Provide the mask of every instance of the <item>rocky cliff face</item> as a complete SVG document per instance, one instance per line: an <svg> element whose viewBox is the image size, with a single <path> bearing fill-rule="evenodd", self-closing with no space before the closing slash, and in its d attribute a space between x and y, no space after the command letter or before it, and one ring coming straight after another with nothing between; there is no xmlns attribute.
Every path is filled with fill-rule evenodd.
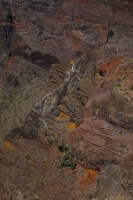
<svg viewBox="0 0 133 200"><path fill-rule="evenodd" d="M133 139L133 61L132 57L133 51L133 5L132 1L119 0L109 1L99 1L75 0L71 1L57 0L45 1L41 0L27 1L21 0L11 1L1 0L0 11L1 9L0 22L0 59L1 63L0 70L1 99L0 103L1 117L1 155L0 166L3 173L1 176L1 188L0 193L3 199L26 199L30 200L38 199L42 200L47 199L69 199L132 199L133 195L132 169ZM74 170L67 168L63 168L59 165L68 166ZM16 177L15 170L19 178ZM38 177L43 177L39 181ZM53 176L50 175L54 172Z"/></svg>

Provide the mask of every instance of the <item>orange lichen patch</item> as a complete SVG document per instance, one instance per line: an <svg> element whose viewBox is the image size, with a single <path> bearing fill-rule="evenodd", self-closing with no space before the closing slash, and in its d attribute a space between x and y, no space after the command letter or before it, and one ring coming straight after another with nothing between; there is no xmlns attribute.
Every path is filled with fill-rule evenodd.
<svg viewBox="0 0 133 200"><path fill-rule="evenodd" d="M98 171L89 169L86 169L86 174L84 178L84 179L81 180L81 186L84 187L86 187L89 183L93 184L91 183L95 184L97 180L99 173Z"/></svg>
<svg viewBox="0 0 133 200"><path fill-rule="evenodd" d="M105 72L110 72L116 69L116 67L120 64L124 63L124 59L122 58L113 58L106 63L102 65L98 68L98 71L103 70L107 71Z"/></svg>
<svg viewBox="0 0 133 200"><path fill-rule="evenodd" d="M70 116L63 112L60 112L60 114L57 118L57 120L67 119L70 120Z"/></svg>
<svg viewBox="0 0 133 200"><path fill-rule="evenodd" d="M71 130L75 129L76 127L76 123L74 122L71 122L67 123L68 128Z"/></svg>
<svg viewBox="0 0 133 200"><path fill-rule="evenodd" d="M13 151L15 147L13 143L12 145L12 143L8 141L4 141L4 144L7 151Z"/></svg>

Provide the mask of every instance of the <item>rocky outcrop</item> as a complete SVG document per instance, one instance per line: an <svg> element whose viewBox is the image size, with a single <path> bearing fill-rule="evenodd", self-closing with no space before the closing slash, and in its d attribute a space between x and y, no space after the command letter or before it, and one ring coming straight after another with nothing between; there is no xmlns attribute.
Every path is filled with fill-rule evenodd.
<svg viewBox="0 0 133 200"><path fill-rule="evenodd" d="M6 1L2 1L2 6L6 11L9 7L16 8L22 12L14 13L15 25L16 29L14 41L13 52L16 56L21 57L24 61L29 62L35 65L49 70L49 77L46 85L44 98L37 103L26 119L26 127L30 126L29 130L23 126L24 130L22 132L24 137L33 138L38 136L38 128L43 127L45 132L55 137L48 129L53 130L61 126L57 119L63 113L68 117L66 121L77 125L81 124L85 110L89 110L90 119L88 118L94 129L101 123L101 129L98 137L101 138L102 131L106 133L104 129L104 122L107 129L108 135L111 140L115 139L114 133L110 130L119 125L121 128L132 130L132 99L126 95L123 96L123 92L117 90L117 80L108 81L102 81L96 88L94 94L92 92L99 80L95 78L97 66L101 65L98 69L99 74L104 76L108 73L112 73L115 68L120 67L127 62L127 56L131 56L133 46L131 37L132 31L123 29L124 23L132 29L132 13L130 13L131 3L119 2L118 6L115 7L116 2L80 1L55 1L49 2L45 1L18 1L12 4ZM101 150L106 158L109 155L117 158L119 153L119 148L113 149L112 152L108 152L108 145L102 144L103 149ZM81 59L80 68L77 72L70 68L75 65L75 60ZM107 37L109 29L113 29L114 34L107 43ZM123 20L123 13L127 8L127 13ZM62 129L59 128L56 134L59 136ZM97 149L93 154L101 153ZM27 18L29 14L33 17L31 19ZM84 107L88 98L89 98L86 108ZM129 37L130 35L130 46L129 43ZM52 123L57 125L51 126ZM98 140L97 137L93 140ZM120 32L121 37L118 36ZM96 116L95 120L92 118ZM89 123L85 121L84 124ZM79 127L76 131L81 129ZM71 61L74 65L70 64ZM105 60L103 64L103 59ZM122 108L124 108L122 113ZM31 135L33 131L33 136Z"/></svg>
<svg viewBox="0 0 133 200"><path fill-rule="evenodd" d="M56 1L26 1L22 0L12 1L1 0L1 13L0 17L2 27L3 21L8 15L9 7L14 19L13 21L14 33L9 47L0 54L2 62L0 82L2 87L0 107L2 123L0 127L1 134L4 139L8 140L8 149L11 145L10 142L15 141L18 146L24 145L25 141L28 149L31 142L32 155L36 160L36 148L44 148L49 155L50 143L56 146L61 142L74 151L74 161L77 162L78 174L81 166L89 170L89 174L82 183L86 183L87 187L94 188L93 184L90 186L86 180L93 179L93 176L103 170L101 174L95 195L95 198L99 198L104 199L113 193L117 194L122 191L130 198L132 195L132 182L127 182L133 168L127 167L126 162L132 167L132 159L128 154L133 152L133 115L132 72L133 74L132 64L133 40L132 1L117 0L115 1L78 1L80 0L66 1L62 0ZM4 49L6 44L1 41L7 39L1 26L0 31L0 49ZM42 160L44 151L39 149L38 157ZM91 199L92 195L85 197L80 194L79 199ZM18 196L23 197L24 190L19 192ZM34 194L29 198L40 198ZM50 170L46 167L50 174L54 167L52 166ZM8 23L6 25L8 29L12 23ZM39 167L40 173L44 173L41 167ZM49 161L56 166L56 161ZM50 197L56 198L51 192ZM59 159L57 160L58 165L56 169L59 168ZM77 191L74 186L75 178L73 182L73 188ZM42 181L46 188L48 188L44 181ZM62 152L58 152L61 158ZM83 191L89 191L86 187ZM39 191L40 197L44 197ZM75 197L78 198L78 191ZM109 35L110 31L114 34ZM60 196L64 199L69 198ZM45 175L48 178L47 172Z"/></svg>
<svg viewBox="0 0 133 200"><path fill-rule="evenodd" d="M132 176L133 176L131 171L132 161L132 154L128 155L130 156L124 158L122 161L122 165L109 165L105 167L100 176L100 178L97 185L97 189L95 195L95 199L109 199L107 198L114 199L123 199L128 200L132 199L132 187L133 189L132 183L133 185ZM103 187L100 186L102 185Z"/></svg>
<svg viewBox="0 0 133 200"><path fill-rule="evenodd" d="M101 159L105 159L105 163L102 161L103 166L106 162L111 162L116 159L119 160L120 156L132 151L132 143L133 145L132 136L132 118L133 120L132 113L132 94L128 93L125 93L124 89L124 85L126 80L121 82L123 85L120 90L119 85L120 84L119 79L106 79L101 81L97 87L94 92L90 97L86 105L86 110L88 110L86 113L83 124L81 125L68 136L67 140L70 145L74 145L78 151L82 152L86 158L88 158L88 162L92 163L92 160L97 161L101 160ZM127 69L127 74L131 74L130 73ZM129 91L130 93L130 88Z"/></svg>

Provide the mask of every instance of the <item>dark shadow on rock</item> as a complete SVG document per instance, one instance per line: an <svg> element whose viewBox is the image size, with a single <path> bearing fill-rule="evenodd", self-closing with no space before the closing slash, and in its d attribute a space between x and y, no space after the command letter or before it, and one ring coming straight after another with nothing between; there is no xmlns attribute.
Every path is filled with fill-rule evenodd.
<svg viewBox="0 0 133 200"><path fill-rule="evenodd" d="M6 135L5 139L7 140L11 138L18 138L18 139L20 138L33 139L37 138L38 134L36 130L33 125L29 124L26 124L22 127L17 127L13 129L9 132L10 133Z"/></svg>
<svg viewBox="0 0 133 200"><path fill-rule="evenodd" d="M20 84L17 77L12 75L13 74L11 74L7 76L7 83L11 86L15 88L20 85Z"/></svg>
<svg viewBox="0 0 133 200"><path fill-rule="evenodd" d="M10 138L19 138L23 135L24 131L23 128L19 127L17 127L13 129L8 133L10 134L7 134L5 138L6 140Z"/></svg>
<svg viewBox="0 0 133 200"><path fill-rule="evenodd" d="M30 56L30 61L34 64L38 65L42 67L50 68L52 64L54 64L59 63L59 62L58 58L49 54L42 54L41 52L37 51L33 51Z"/></svg>
<svg viewBox="0 0 133 200"><path fill-rule="evenodd" d="M27 45L22 45L22 46L17 48L17 49L14 50L13 54L14 54L21 57L30 62L34 64L42 67L47 69L51 68L52 64L55 64L60 63L60 62L56 56L52 56L52 55L45 53L47 54L44 54L38 51L34 51L30 53L32 54L27 53L27 49L28 49Z"/></svg>
<svg viewBox="0 0 133 200"><path fill-rule="evenodd" d="M102 69L104 70L100 70L99 73L101 76L105 76L106 74L106 70Z"/></svg>

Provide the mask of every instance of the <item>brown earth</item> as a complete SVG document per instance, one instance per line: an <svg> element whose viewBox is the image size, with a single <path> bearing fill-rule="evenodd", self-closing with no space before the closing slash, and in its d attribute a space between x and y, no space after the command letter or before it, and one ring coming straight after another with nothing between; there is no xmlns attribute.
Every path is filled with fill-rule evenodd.
<svg viewBox="0 0 133 200"><path fill-rule="evenodd" d="M0 111L1 118L0 131L1 135L0 142L0 168L1 172L0 179L0 200L52 200L56 199L81 200L91 199L100 200L127 200L133 198L133 101L133 11L133 5L132 1L117 0L115 1L60 0L56 1L28 1L20 0L12 1L0 0L0 75ZM109 30L113 30L114 35L109 37L107 43L107 37ZM8 17L9 13L9 7L13 17L13 21ZM69 160L69 167L63 167Z"/></svg>

